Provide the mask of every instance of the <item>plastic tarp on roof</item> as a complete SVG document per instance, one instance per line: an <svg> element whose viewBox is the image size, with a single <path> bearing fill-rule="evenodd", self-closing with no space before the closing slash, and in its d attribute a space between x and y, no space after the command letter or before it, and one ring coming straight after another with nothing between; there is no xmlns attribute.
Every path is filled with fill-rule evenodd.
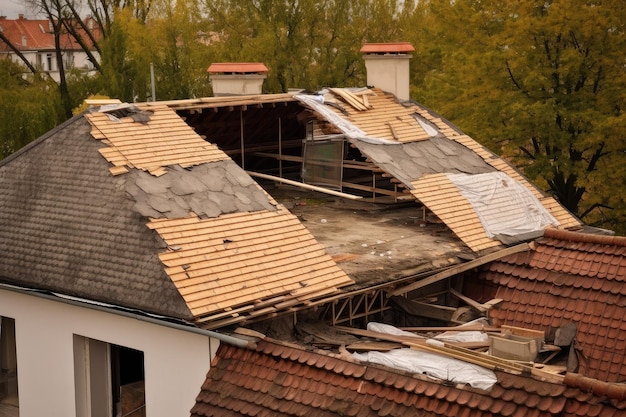
<svg viewBox="0 0 626 417"><path fill-rule="evenodd" d="M430 377L444 381L450 381L455 383L468 384L472 387L489 391L497 381L495 373L483 367L441 355L407 348L408 349L396 349L386 352L378 352L374 351L363 353L353 353L352 357L360 361L379 364L392 368L418 374L424 374ZM419 337L414 334L405 332L392 326L376 323L368 323L368 330L397 335L409 335ZM442 342L432 341L436 343Z"/></svg>
<svg viewBox="0 0 626 417"><path fill-rule="evenodd" d="M459 190L462 195L470 202L481 222L488 237L492 238L499 235L510 236L523 235L542 230L549 225L559 226L559 222L553 217L533 194L524 186L504 173L500 172L494 172L473 175L461 174L447 174L448 178Z"/></svg>
<svg viewBox="0 0 626 417"><path fill-rule="evenodd" d="M380 144L390 144L397 145L399 143L380 138L375 138L369 137L363 131L353 124L338 115L324 104L324 97L320 95L308 95L298 94L293 97L311 109L317 112L329 122L342 131L348 138L355 139L359 139L369 143Z"/></svg>

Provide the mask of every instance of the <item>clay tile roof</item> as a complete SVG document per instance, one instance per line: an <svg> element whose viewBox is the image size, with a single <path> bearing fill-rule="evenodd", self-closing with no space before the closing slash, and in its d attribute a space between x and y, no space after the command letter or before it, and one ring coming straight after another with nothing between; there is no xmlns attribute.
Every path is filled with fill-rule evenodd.
<svg viewBox="0 0 626 417"><path fill-rule="evenodd" d="M50 21L41 19L33 20L22 18L13 20L11 19L4 19L0 20L0 30L17 49L23 51L53 51L55 47L54 36L50 27ZM81 47L75 39L63 29L60 38L60 43L63 50L81 50ZM78 28L77 31L78 35L83 37L86 44L90 44L89 40L82 29ZM0 42L0 51L5 52L11 52L11 50L4 42ZM96 29L92 33L97 40L101 36L100 32Z"/></svg>
<svg viewBox="0 0 626 417"><path fill-rule="evenodd" d="M208 67L207 72L214 74L223 73L248 74L253 73L266 73L270 70L262 63L258 63L247 62L243 63L213 63Z"/></svg>
<svg viewBox="0 0 626 417"><path fill-rule="evenodd" d="M388 53L407 53L415 51L415 48L408 42L397 42L393 43L365 43L360 50L360 52L365 53L373 53L377 54Z"/></svg>
<svg viewBox="0 0 626 417"><path fill-rule="evenodd" d="M321 415L396 416L416 415L429 416L532 416L545 417L557 415L568 417L579 415L583 412L611 415L622 413L624 409L617 400L582 392L575 384L582 381L577 375L568 379L569 385L539 381L528 377L496 372L498 382L489 392L461 386L449 386L421 376L413 376L381 366L356 363L353 359L312 351L266 338L250 350L222 344L191 411L192 417L223 415L235 409L239 416L248 415L243 410L249 409L257 415L271 415L278 410L285 416ZM346 362L350 366L333 368L323 365L330 362ZM351 367L361 368L359 373L339 371ZM414 390L416 381L424 390ZM284 366L287 362L298 366Z"/></svg>
<svg viewBox="0 0 626 417"><path fill-rule="evenodd" d="M543 330L556 329L570 322L577 325L576 340L582 356L579 372L588 377L610 382L626 381L626 345L618 338L626 332L626 307L620 302L625 286L626 276L618 273L620 267L626 267L626 257L620 250L626 246L626 237L594 235L561 230L547 229L542 238L534 242L534 249L527 251L527 263L519 264L518 257L506 257L483 268L481 275L484 279L498 285L494 297L505 300L490 313L495 323L532 328ZM581 268L570 267L580 262Z"/></svg>

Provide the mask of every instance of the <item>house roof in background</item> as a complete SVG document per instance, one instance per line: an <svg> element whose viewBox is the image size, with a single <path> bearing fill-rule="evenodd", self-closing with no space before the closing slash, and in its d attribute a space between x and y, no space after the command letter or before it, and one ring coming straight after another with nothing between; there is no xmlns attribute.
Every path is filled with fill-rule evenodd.
<svg viewBox="0 0 626 417"><path fill-rule="evenodd" d="M595 395L591 390L583 391L582 383L593 384L599 389L599 381L593 381L573 375L565 382L571 384L545 382L529 377L496 371L497 383L489 390L472 388L449 381L445 383L426 377L375 365L369 365L342 356L312 351L266 338L258 342L255 349L240 348L224 344L220 346L191 413L192 417L225 416L301 416L305 415L326 416L404 416L408 415L482 417L498 415L519 417L538 416L626 416L624 389L621 384L601 385L604 390L612 389L615 396Z"/></svg>
<svg viewBox="0 0 626 417"><path fill-rule="evenodd" d="M576 348L579 354L579 372L588 377L611 382L626 381L626 305L623 300L626 293L626 237L603 236L548 229L542 238L535 241L531 246L531 250L506 257L489 265L482 274L486 280L498 286L495 297L504 299L499 308L490 310L495 325L511 325L537 329L549 332L571 323L576 325Z"/></svg>
<svg viewBox="0 0 626 417"><path fill-rule="evenodd" d="M45 19L30 20L22 17L18 19L0 19L0 29L3 33L16 48L21 51L31 51L46 50L53 51L55 48L54 36L51 29L49 20ZM81 50L81 47L69 33L63 31L60 38L61 50ZM0 52L13 52L4 42L0 42ZM83 36L87 44L91 43L84 34L82 28L77 28L77 32ZM98 39L100 35L99 30L95 30L91 33ZM91 18L85 19L88 25Z"/></svg>

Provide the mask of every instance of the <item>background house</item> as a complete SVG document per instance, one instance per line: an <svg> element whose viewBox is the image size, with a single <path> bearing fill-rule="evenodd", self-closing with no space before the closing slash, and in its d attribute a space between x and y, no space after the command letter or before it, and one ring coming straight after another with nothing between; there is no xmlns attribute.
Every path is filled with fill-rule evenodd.
<svg viewBox="0 0 626 417"><path fill-rule="evenodd" d="M56 82L60 81L55 49L54 37L50 21L46 20L30 20L21 15L16 19L8 19L0 16L0 31L20 52L30 63L34 67L48 73ZM63 65L66 70L77 69L90 74L94 69L93 64L89 61L88 56L81 47L69 33L62 33L61 38L61 49L63 57ZM8 57L19 64L23 63L16 53L4 42L0 42L0 56ZM93 49L92 54L99 59L99 53ZM92 23L88 17L87 24Z"/></svg>

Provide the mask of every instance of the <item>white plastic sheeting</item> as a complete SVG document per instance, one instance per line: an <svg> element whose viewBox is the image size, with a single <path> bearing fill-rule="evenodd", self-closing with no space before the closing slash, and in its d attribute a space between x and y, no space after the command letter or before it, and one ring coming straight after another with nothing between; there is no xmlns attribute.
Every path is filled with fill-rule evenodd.
<svg viewBox="0 0 626 417"><path fill-rule="evenodd" d="M534 195L524 186L504 173L500 172L494 172L473 175L461 174L448 174L447 176L465 198L469 201L479 218L488 237L492 238L497 235L515 236L542 230L549 225L558 226L558 221L548 212Z"/></svg>
<svg viewBox="0 0 626 417"><path fill-rule="evenodd" d="M489 342L489 337L487 333L480 331L447 331L434 337L434 339L444 342ZM489 326L488 321L484 318L480 318L461 325L460 327L474 326L478 325Z"/></svg>
<svg viewBox="0 0 626 417"><path fill-rule="evenodd" d="M377 144L382 144L397 145L400 143L380 138L367 137L366 133L353 124L338 115L325 104L323 96L297 94L293 97L311 109L317 112L329 122L339 129L348 137L352 139L359 139L368 143Z"/></svg>
<svg viewBox="0 0 626 417"><path fill-rule="evenodd" d="M379 364L392 368L418 374L424 374L432 378L460 384L468 384L472 387L485 390L490 390L497 380L495 373L483 367L442 355L406 348L408 349L397 349L386 352L379 352L353 353L352 357L360 361ZM368 323L367 330L394 335L421 338L415 334L403 331L392 326L379 323ZM434 344L442 342L431 340Z"/></svg>
<svg viewBox="0 0 626 417"><path fill-rule="evenodd" d="M432 353L407 348L405 349L397 349L386 352L379 352L373 351L361 354L357 353L351 354L354 358L365 362L374 363L417 374L424 374L430 377L459 384L468 384L472 387L485 390L490 390L497 380L493 372L485 368L459 360Z"/></svg>

